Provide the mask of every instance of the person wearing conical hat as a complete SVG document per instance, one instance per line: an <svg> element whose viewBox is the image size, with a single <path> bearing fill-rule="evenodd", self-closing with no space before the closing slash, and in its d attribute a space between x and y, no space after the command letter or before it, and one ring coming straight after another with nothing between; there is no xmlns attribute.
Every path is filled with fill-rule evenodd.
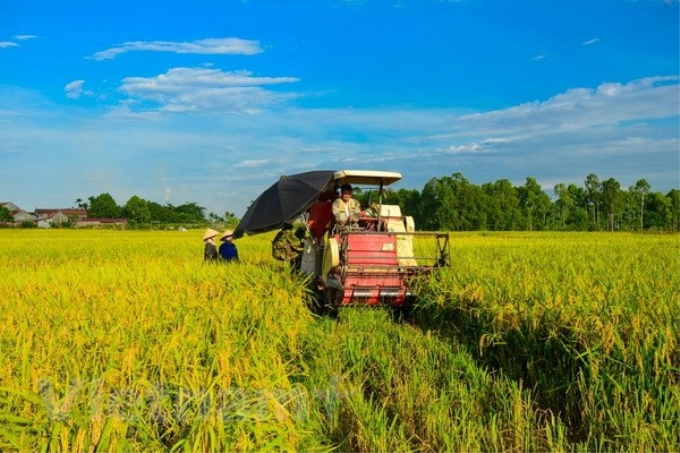
<svg viewBox="0 0 680 453"><path fill-rule="evenodd" d="M213 262L219 257L217 248L215 244L214 238L220 233L213 229L208 228L205 232L203 238L204 244L204 262Z"/></svg>
<svg viewBox="0 0 680 453"><path fill-rule="evenodd" d="M239 262L238 251L236 245L233 241L233 231L228 229L221 235L220 239L222 243L219 247L219 253L222 262Z"/></svg>

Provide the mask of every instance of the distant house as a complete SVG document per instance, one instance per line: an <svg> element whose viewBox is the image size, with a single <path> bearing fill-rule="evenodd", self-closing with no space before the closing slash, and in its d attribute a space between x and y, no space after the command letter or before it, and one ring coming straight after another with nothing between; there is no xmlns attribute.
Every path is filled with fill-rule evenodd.
<svg viewBox="0 0 680 453"><path fill-rule="evenodd" d="M78 228L98 228L121 229L126 229L128 224L127 219L123 218L86 218L75 221L75 226Z"/></svg>
<svg viewBox="0 0 680 453"><path fill-rule="evenodd" d="M9 211L14 223L19 223L29 221L31 222L35 221L35 217L31 214L23 210L13 203L9 202L0 202L0 208L5 208Z"/></svg>
<svg viewBox="0 0 680 453"><path fill-rule="evenodd" d="M33 213L29 213L21 209L11 202L0 202L0 208L4 208L8 209L13 219L13 223L32 222L41 228L49 228L62 225L69 224L78 228L95 228L126 229L128 224L127 218L87 218L87 209L79 208L36 208Z"/></svg>
<svg viewBox="0 0 680 453"><path fill-rule="evenodd" d="M53 226L59 226L67 224L72 220L68 217L60 212L54 213L54 215L37 220L36 221L38 228L49 228Z"/></svg>
<svg viewBox="0 0 680 453"><path fill-rule="evenodd" d="M39 220L53 218L59 214L64 215L67 219L75 221L82 219L87 217L87 211L82 208L36 208L33 213L38 221Z"/></svg>
<svg viewBox="0 0 680 453"><path fill-rule="evenodd" d="M68 223L72 223L87 217L87 210L80 208L76 209L72 208L39 208L41 209L36 208L33 213L38 227L46 228L63 225Z"/></svg>
<svg viewBox="0 0 680 453"><path fill-rule="evenodd" d="M10 212L20 210L20 209L18 206L11 202L0 202L0 208L4 208L3 207L9 210Z"/></svg>

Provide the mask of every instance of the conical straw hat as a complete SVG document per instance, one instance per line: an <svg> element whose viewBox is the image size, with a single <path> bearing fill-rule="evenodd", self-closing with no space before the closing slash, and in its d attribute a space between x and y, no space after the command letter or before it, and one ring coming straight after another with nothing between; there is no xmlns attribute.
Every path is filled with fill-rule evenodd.
<svg viewBox="0 0 680 453"><path fill-rule="evenodd" d="M205 232L203 238L204 241L215 237L220 234L218 231L208 228Z"/></svg>

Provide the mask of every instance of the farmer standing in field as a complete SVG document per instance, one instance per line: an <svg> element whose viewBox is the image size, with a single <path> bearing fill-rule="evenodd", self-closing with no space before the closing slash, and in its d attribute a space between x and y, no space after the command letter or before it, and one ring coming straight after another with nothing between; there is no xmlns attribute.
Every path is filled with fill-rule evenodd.
<svg viewBox="0 0 680 453"><path fill-rule="evenodd" d="M204 245L204 262L214 262L219 257L217 249L214 239L219 233L219 232L213 229L208 228L205 232L203 237Z"/></svg>
<svg viewBox="0 0 680 453"><path fill-rule="evenodd" d="M219 248L219 254L222 262L239 262L238 251L236 245L233 241L233 231L228 229L224 232L220 238L222 242Z"/></svg>

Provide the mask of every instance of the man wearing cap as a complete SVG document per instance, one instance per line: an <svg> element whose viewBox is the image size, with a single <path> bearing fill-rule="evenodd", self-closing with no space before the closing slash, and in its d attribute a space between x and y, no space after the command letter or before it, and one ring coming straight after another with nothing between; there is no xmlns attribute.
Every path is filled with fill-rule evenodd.
<svg viewBox="0 0 680 453"><path fill-rule="evenodd" d="M344 229L351 224L358 222L359 217L361 210L360 204L356 199L352 198L352 186L349 184L343 184L341 187L341 192L340 197L333 202L332 211L337 225L342 229Z"/></svg>
<svg viewBox="0 0 680 453"><path fill-rule="evenodd" d="M204 262L211 262L215 261L218 257L218 252L215 243L214 238L220 233L213 229L208 228L205 232L203 238L205 244L204 249Z"/></svg>
<svg viewBox="0 0 680 453"><path fill-rule="evenodd" d="M239 261L237 248L233 240L233 231L228 229L224 232L220 238L222 242L219 248L219 254L223 262L228 262L232 261L237 262Z"/></svg>

